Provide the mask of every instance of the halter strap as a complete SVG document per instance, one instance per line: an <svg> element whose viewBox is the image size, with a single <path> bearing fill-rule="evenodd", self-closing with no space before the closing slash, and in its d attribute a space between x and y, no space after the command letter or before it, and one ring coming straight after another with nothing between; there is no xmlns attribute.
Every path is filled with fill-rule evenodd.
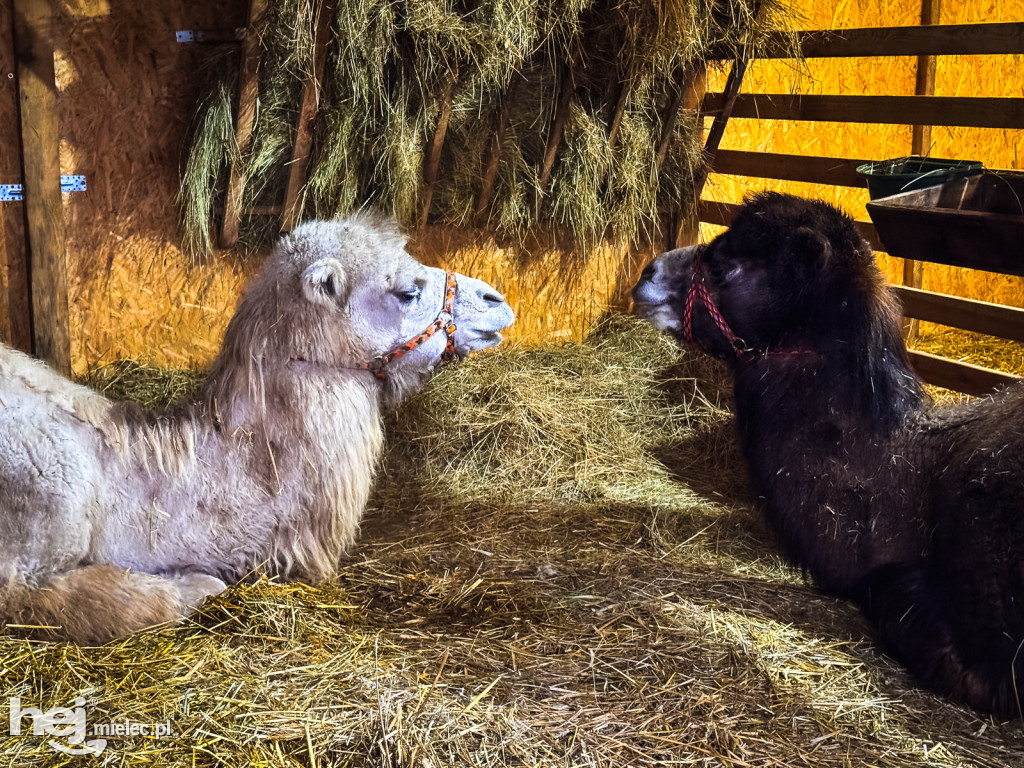
<svg viewBox="0 0 1024 768"><path fill-rule="evenodd" d="M687 293L684 311L683 324L683 334L687 343L705 353L712 354L705 346L695 339L692 328L693 310L698 297L715 324L730 344L738 357L750 350L742 339L734 333L716 305L705 284L701 264L703 249L697 251L693 261L693 273L690 287Z"/></svg>
<svg viewBox="0 0 1024 768"><path fill-rule="evenodd" d="M440 358L444 362L451 361L456 357L454 335L457 329L453 316L453 307L457 286L456 273L448 271L446 275L446 290L442 308L437 317L424 331L386 353L358 366L359 369L367 370L380 379L386 378L385 367L394 360L410 352L428 340L439 331L443 332L447 338L446 347Z"/></svg>

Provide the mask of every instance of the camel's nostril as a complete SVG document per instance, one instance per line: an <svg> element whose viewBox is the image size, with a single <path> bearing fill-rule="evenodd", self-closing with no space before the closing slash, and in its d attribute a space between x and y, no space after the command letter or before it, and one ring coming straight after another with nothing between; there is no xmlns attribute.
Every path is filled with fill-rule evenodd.
<svg viewBox="0 0 1024 768"><path fill-rule="evenodd" d="M652 261L642 271L640 278L641 281L653 281L656 271L656 262Z"/></svg>
<svg viewBox="0 0 1024 768"><path fill-rule="evenodd" d="M499 294L493 291L489 291L484 293L482 297L484 301L490 304L500 305L504 303L504 298Z"/></svg>

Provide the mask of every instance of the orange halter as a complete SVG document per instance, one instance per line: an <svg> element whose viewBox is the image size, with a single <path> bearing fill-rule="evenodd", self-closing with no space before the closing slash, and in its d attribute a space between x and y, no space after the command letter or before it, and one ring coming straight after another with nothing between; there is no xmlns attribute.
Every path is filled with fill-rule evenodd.
<svg viewBox="0 0 1024 768"><path fill-rule="evenodd" d="M456 354L455 349L454 334L457 329L453 316L453 305L458 283L455 272L446 272L446 291L441 310L436 318L424 331L390 351L377 357L370 362L361 364L359 368L371 371L378 378L382 379L386 378L385 368L389 363L413 350L441 330L447 337L447 343L440 359L445 362L455 359Z"/></svg>

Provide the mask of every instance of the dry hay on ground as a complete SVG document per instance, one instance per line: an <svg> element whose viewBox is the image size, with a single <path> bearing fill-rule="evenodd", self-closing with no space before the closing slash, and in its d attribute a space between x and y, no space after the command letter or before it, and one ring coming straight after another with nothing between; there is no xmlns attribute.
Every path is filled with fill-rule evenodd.
<svg viewBox="0 0 1024 768"><path fill-rule="evenodd" d="M618 320L582 346L504 350L474 358L443 374L392 422L393 440L361 541L332 584L315 588L259 582L238 586L208 604L198 620L152 631L104 648L84 649L14 640L0 640L0 703L19 695L24 706L52 707L85 697L89 722L172 722L174 739L113 738L96 765L227 766L731 766L1010 766L1024 762L1020 723L999 724L921 692L865 638L866 627L852 606L820 596L780 562L744 490L727 413L714 405L721 379L642 324ZM0 743L5 765L52 766L66 764L40 737L28 735ZM107 379L113 394L127 394L131 379L123 368Z"/></svg>
<svg viewBox="0 0 1024 768"><path fill-rule="evenodd" d="M947 357L959 361L1024 376L1024 344L976 333L933 325L929 325L922 331L920 336L911 343L913 349Z"/></svg>

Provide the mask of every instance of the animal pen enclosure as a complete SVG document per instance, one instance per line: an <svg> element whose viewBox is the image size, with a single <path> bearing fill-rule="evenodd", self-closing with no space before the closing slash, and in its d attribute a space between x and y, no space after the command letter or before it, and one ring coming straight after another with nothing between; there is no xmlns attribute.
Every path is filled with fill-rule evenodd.
<svg viewBox="0 0 1024 768"><path fill-rule="evenodd" d="M813 4L753 23L755 6L747 3L485 3L409 2L268 2L267 28L244 2L135 4L122 0L82 0L63 3L53 31L60 173L86 175L88 192L65 194L71 368L109 396L159 404L189 394L215 350L238 292L259 257L258 244L296 214L330 215L368 200L404 218L419 256L499 285L519 312L514 345L445 372L388 422L389 447L361 539L335 582L321 587L253 581L209 602L200 617L94 650L0 638L0 752L12 766L65 764L43 736L6 734L3 714L11 697L44 709L83 700L89 723L170 723L173 736L112 738L96 765L623 765L1010 766L1024 761L1020 724L993 721L922 692L866 636L866 625L851 606L819 595L782 562L747 497L719 371L629 318L599 319L622 306L639 264L688 225L694 179L702 176L699 81L687 89L686 72L713 58L754 50L745 85L772 93L780 75L758 70L780 38L787 54L822 37L793 30L918 25L917 3ZM711 169L708 199L736 203L745 172L839 201L861 216L864 198L848 162L785 159L750 152L879 159L909 152L911 127L849 136L828 125L822 150L807 125L742 118L741 98ZM29 341L21 204L3 203L7 338L25 346ZM803 87L828 90L862 68L880 97L913 91L917 47L904 58L816 72L809 59ZM926 268L923 287L1020 307L1020 281ZM934 136L936 155L977 157L992 167L1016 168L1019 130L970 146L962 134ZM1010 25L999 79L962 67L962 88L994 98L1018 97L1020 24ZM944 7L943 22L1016 21L1018 6ZM13 17L22 2L2 5L5 71L14 72ZM312 124L319 70L348 76L352 93L324 90ZM19 146L13 83L3 95L5 146ZM425 86L378 98L374 90L402 74ZM243 104L258 92L247 159ZM963 305L923 297L920 309L941 304L943 321ZM992 309L989 333L1018 313ZM19 159L3 152L4 173L20 178ZM707 219L725 221L725 206L700 205ZM296 180L309 128L305 188ZM177 42L175 32L198 32L209 42ZM902 263L886 260L889 276L902 283ZM707 91L727 76L712 66Z"/></svg>

